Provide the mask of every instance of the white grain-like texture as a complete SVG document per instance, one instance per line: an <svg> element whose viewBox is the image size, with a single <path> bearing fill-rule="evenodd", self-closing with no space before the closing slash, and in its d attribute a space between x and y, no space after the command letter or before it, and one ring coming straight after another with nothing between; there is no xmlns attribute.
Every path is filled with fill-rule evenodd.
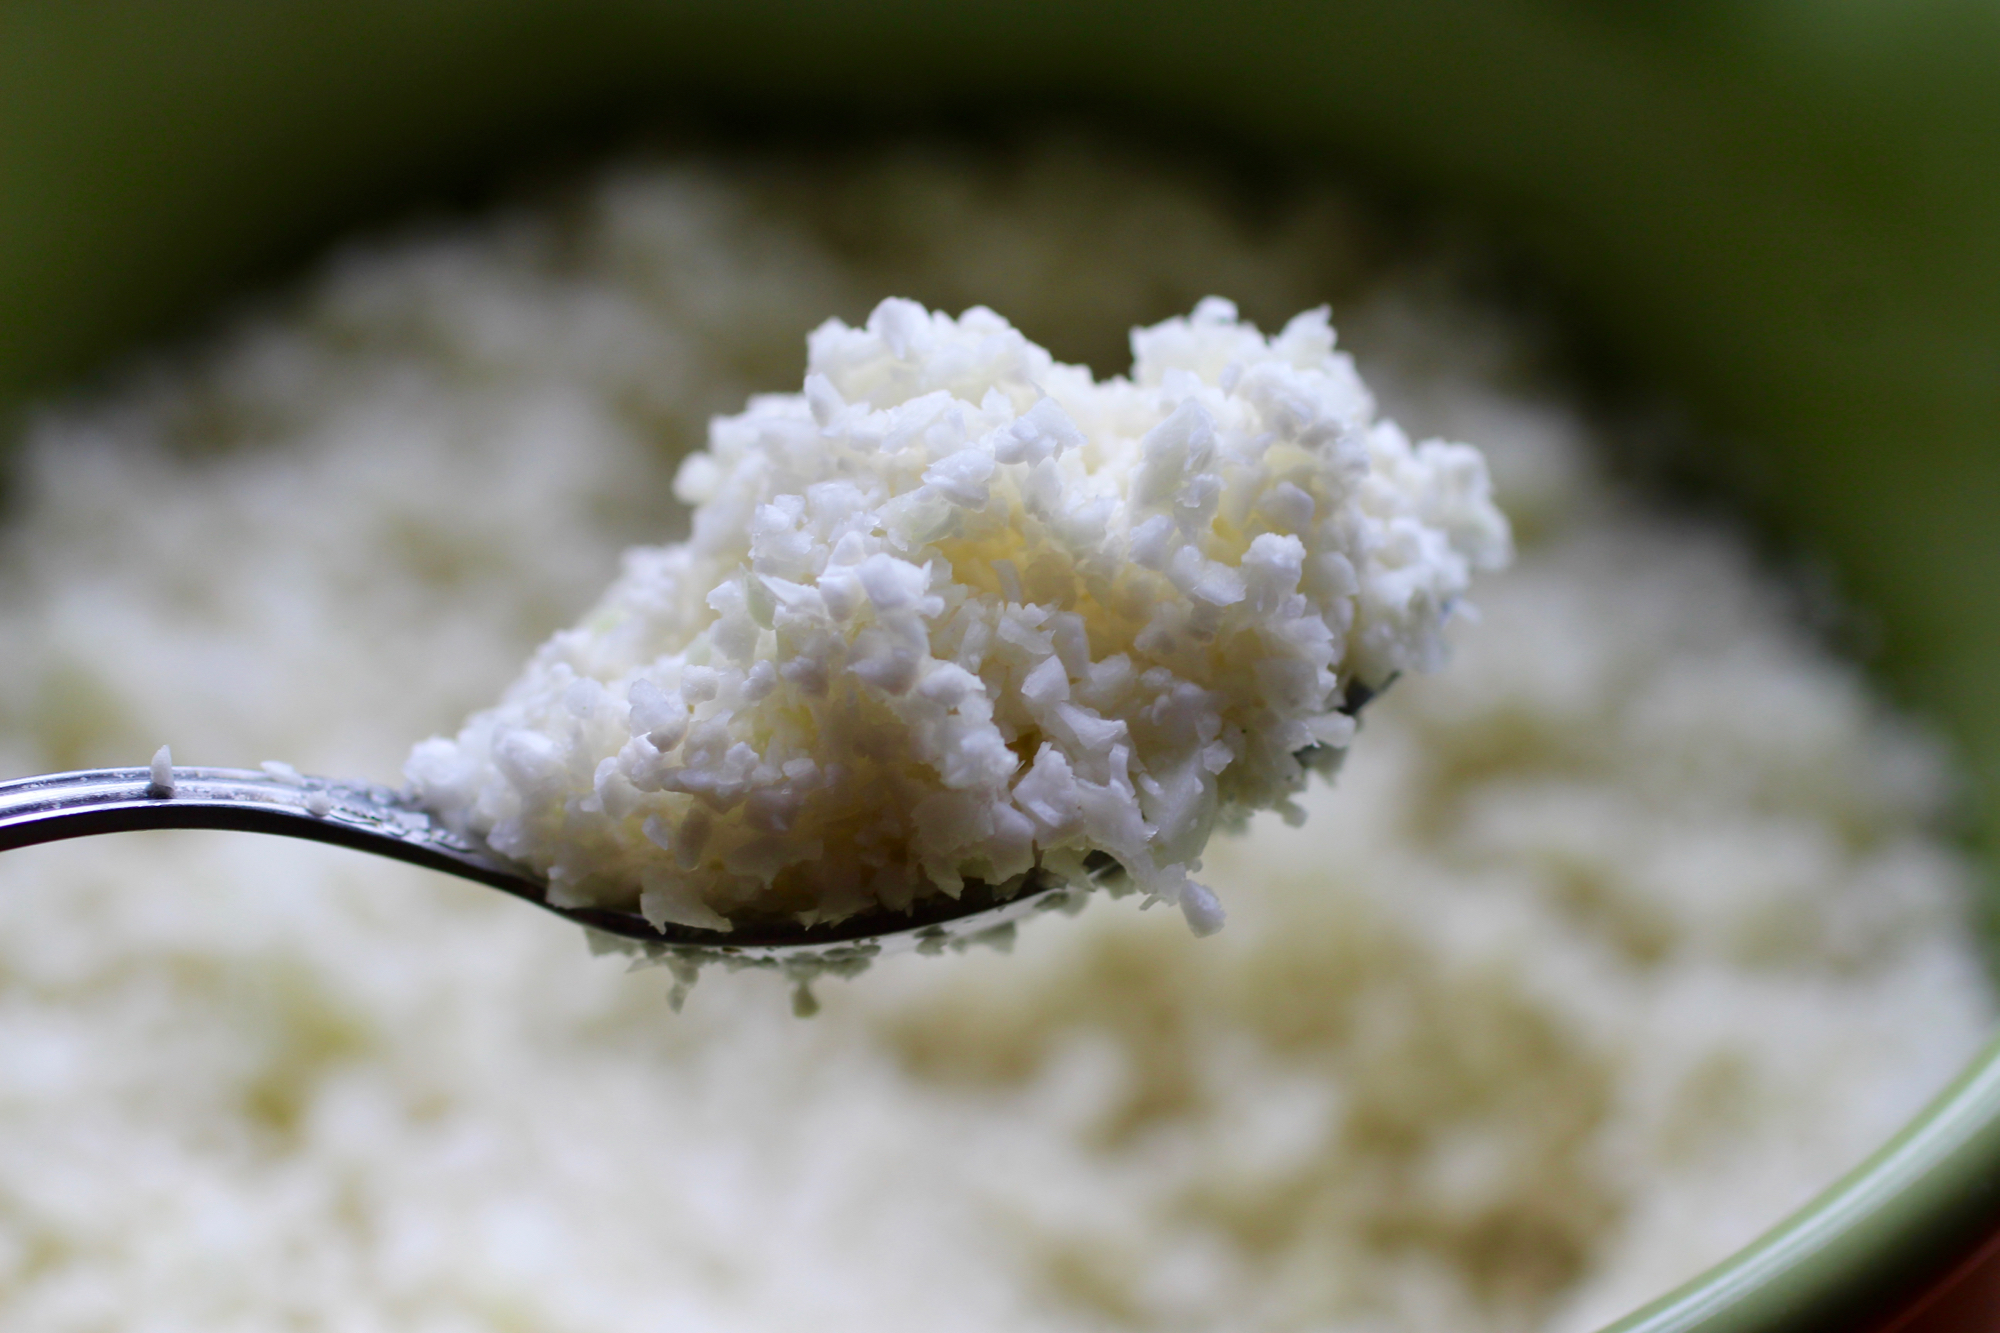
<svg viewBox="0 0 2000 1333"><path fill-rule="evenodd" d="M1190 878L1214 829L1289 803L1314 769L1331 772L1354 736L1345 697L1442 662L1444 625L1477 569L1504 565L1510 540L1476 449L1435 439L1414 445L1374 404L1320 308L1266 338L1215 297L1192 313L1133 333L1132 375L1095 381L979 306L956 318L885 299L859 328L832 319L812 333L803 394L757 396L680 466L675 493L695 507L688 541L627 551L619 578L578 625L545 643L497 705L414 750L405 768L418 797L450 823L546 876L557 905L642 909L651 920L727 931L737 918L791 916L808 925L1039 871L1082 886L1091 857L1111 856L1146 898L1177 905L1199 935L1222 926L1216 895Z"/></svg>
<svg viewBox="0 0 2000 1333"><path fill-rule="evenodd" d="M1309 789L1300 828L1269 814L1211 842L1202 875L1229 904L1229 928L1197 941L1174 914L1111 901L1025 927L1012 953L889 959L798 1022L778 977L716 975L671 1015L665 978L589 957L571 926L482 890L326 848L217 833L128 834L0 857L0 1326L56 1332L300 1329L336 1333L1103 1330L1583 1333L1736 1246L1868 1152L1975 1051L1995 1005L1966 923L1968 867L1948 838L1951 774L1940 753L1802 633L1737 542L1632 507L1594 475L1588 432L1518 370L1516 333L1396 282L1335 312L1384 408L1418 432L1480 441L1521 544L1515 567L1482 582L1448 670L1378 699L1338 784ZM688 167L622 176L568 209L357 253L206 350L42 421L16 471L0 581L0 765L15 773L130 763L169 735L182 762L242 764L275 754L307 771L391 777L410 744L496 697L538 641L578 616L614 574L618 553L674 521L657 499L710 415L796 376L797 330L890 289L1006 303L1032 332L1074 307L1127 310L1148 290L1257 292L1267 318L1322 299L1317 256L1343 254L1337 212L1309 202L1250 232L1198 190L1126 161L1057 148L1012 169L891 157L771 203L772 173ZM815 229L858 213L880 250Z"/></svg>

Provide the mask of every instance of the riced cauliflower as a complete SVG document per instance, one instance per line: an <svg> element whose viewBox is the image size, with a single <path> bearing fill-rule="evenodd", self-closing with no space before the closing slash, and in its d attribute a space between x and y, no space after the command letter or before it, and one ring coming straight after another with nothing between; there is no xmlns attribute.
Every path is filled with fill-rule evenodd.
<svg viewBox="0 0 2000 1333"><path fill-rule="evenodd" d="M1510 542L1479 452L1464 444L1411 441L1375 408L1321 308L1267 338L1215 298L1134 336L1132 376L1096 382L1087 368L1061 364L987 308L952 318L904 300L884 300L861 329L831 320L812 333L803 394L756 396L680 468L675 494L696 507L689 541L629 551L622 574L583 623L548 640L499 705L413 750L406 771L419 796L454 825L545 875L557 905L638 907L651 921L726 931L747 918L828 922L981 881L1012 892L1033 872L1077 882L1108 855L1148 898L1178 905L1198 935L1221 927L1220 903L1192 878L1212 830L1260 808L1287 808L1311 769L1331 770L1355 735L1354 704L1401 672L1437 664L1443 626L1474 570L1504 564Z"/></svg>
<svg viewBox="0 0 2000 1333"><path fill-rule="evenodd" d="M863 985L822 987L815 1021L793 1020L786 974L709 975L669 1023L660 976L589 956L571 926L436 873L295 840L171 833L82 839L0 857L0 1328L72 1333L199 1330L836 1333L1592 1333L1732 1252L1879 1146L1983 1046L1997 1010L1975 911L1982 871L1953 834L1963 778L1945 747L1824 646L1736 533L1655 510L1600 465L1619 445L1582 411L1535 330L1357 229L1364 202L1335 185L1248 208L1128 150L1065 141L1003 154L619 163L557 208L517 203L448 231L361 239L254 317L34 417L12 456L0 556L0 767L15 774L130 763L168 735L181 763L281 754L310 771L384 777L420 737L495 699L536 645L606 585L626 544L683 535L661 498L711 418L796 359L800 330L898 289L962 307L996 291L1036 334L1103 364L1120 334L1221 285L1272 315L1333 297L1343 336L1388 412L1417 432L1479 441L1519 553L1475 590L1485 624L1454 624L1452 669L1377 700L1336 787L1313 783L1301 828L1267 811L1210 843L1201 872L1233 909L1218 939L1117 902L1023 924L1010 956L882 957Z"/></svg>

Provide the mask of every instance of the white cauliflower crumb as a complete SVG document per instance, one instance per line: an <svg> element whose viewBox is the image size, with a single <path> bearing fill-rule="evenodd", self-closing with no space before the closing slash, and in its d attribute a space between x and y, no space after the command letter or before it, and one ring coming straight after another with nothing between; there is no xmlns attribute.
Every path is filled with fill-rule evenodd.
<svg viewBox="0 0 2000 1333"><path fill-rule="evenodd" d="M1343 704L1442 657L1442 628L1474 570L1504 564L1511 545L1479 452L1465 444L1411 441L1375 407L1321 308L1298 316L1268 339L1213 297L1185 317L1133 332L1133 374L1097 383L1086 368L1061 364L987 308L952 318L901 299L881 302L862 329L832 319L811 334L803 393L755 397L681 467L675 493L696 507L688 542L627 552L623 573L581 625L548 640L498 705L414 749L405 770L418 796L452 825L546 875L556 904L637 907L652 921L721 930L751 918L826 922L982 881L1006 887L1035 869L1073 881L1108 855L1148 897L1179 906L1198 935L1221 928L1222 904L1188 877L1216 825L1289 801L1312 767L1330 768L1355 733Z"/></svg>
<svg viewBox="0 0 2000 1333"><path fill-rule="evenodd" d="M164 743L156 750L150 762L148 793L160 797L171 797L176 792L176 779L174 773L170 746Z"/></svg>

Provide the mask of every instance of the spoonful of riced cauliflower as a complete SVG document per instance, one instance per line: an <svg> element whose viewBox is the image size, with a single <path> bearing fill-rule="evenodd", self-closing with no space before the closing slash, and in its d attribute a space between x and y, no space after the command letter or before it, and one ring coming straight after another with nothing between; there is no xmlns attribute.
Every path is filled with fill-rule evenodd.
<svg viewBox="0 0 2000 1333"><path fill-rule="evenodd" d="M1224 908L1196 877L1209 836L1263 808L1285 809L1312 771L1331 773L1354 738L1358 707L1402 672L1433 668L1473 571L1503 565L1511 545L1479 452L1464 444L1410 441L1375 405L1320 308L1266 338L1220 299L1133 335L1133 373L1097 382L1086 368L1061 364L987 308L952 317L892 298L857 329L832 319L811 334L803 393L755 397L681 467L675 493L696 508L688 541L627 552L622 573L582 622L545 642L498 704L411 751L403 791L296 775L156 766L0 784L0 847L116 828L169 824L254 828L358 845L485 880L653 951L760 959L866 953L891 936L931 942L990 928L1099 884L1178 907L1198 935L1221 928Z"/></svg>

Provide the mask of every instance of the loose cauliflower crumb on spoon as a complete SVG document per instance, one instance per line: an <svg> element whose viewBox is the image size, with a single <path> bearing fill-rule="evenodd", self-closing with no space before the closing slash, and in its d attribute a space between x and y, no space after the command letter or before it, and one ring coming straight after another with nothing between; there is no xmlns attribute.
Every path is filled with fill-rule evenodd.
<svg viewBox="0 0 2000 1333"><path fill-rule="evenodd" d="M544 643L498 704L410 753L405 792L291 774L165 768L73 776L96 814L59 820L64 778L0 786L0 846L145 823L260 828L383 851L492 884L658 954L836 965L902 938L927 946L999 928L1101 882L1179 907L1198 935L1221 928L1222 906L1192 875L1212 831L1288 802L1314 769L1331 772L1354 736L1357 706L1397 674L1438 664L1444 626L1475 570L1505 563L1510 541L1476 449L1409 439L1375 407L1321 308L1267 338L1216 299L1134 335L1132 375L1101 381L1052 357L984 307L954 317L887 300L857 329L833 319L811 334L803 393L755 397L681 467L675 493L696 506L687 542L628 551L621 575L581 623Z"/></svg>

